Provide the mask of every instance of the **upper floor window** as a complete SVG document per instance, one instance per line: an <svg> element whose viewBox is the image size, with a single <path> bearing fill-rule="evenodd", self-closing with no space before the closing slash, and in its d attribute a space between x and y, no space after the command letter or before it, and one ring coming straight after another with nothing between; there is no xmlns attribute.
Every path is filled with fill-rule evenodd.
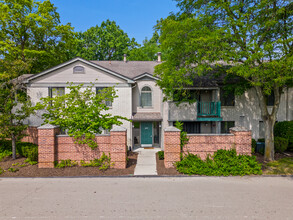
<svg viewBox="0 0 293 220"><path fill-rule="evenodd" d="M103 88L104 89L108 87L96 87L96 94L99 94L103 92ZM106 106L111 107L112 105L112 101L110 100L105 100L105 102Z"/></svg>
<svg viewBox="0 0 293 220"><path fill-rule="evenodd" d="M143 107L147 107L152 106L152 92L150 88L151 87L146 86L142 88L141 93L141 106Z"/></svg>
<svg viewBox="0 0 293 220"><path fill-rule="evenodd" d="M235 106L235 96L234 92L228 92L221 89L220 92L220 96L221 106Z"/></svg>
<svg viewBox="0 0 293 220"><path fill-rule="evenodd" d="M61 96L65 94L65 88L63 87L49 87L49 97L53 98L57 96Z"/></svg>
<svg viewBox="0 0 293 220"><path fill-rule="evenodd" d="M75 66L73 69L73 73L80 74L81 74L85 73L84 68L85 67L79 66Z"/></svg>
<svg viewBox="0 0 293 220"><path fill-rule="evenodd" d="M274 91L271 91L271 94L267 96L266 97L266 102L267 106L274 106L275 100Z"/></svg>

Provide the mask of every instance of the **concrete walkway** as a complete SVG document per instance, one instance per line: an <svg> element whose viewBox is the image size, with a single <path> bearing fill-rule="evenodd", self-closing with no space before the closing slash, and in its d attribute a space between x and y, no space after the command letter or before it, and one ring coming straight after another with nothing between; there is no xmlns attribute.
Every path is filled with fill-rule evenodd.
<svg viewBox="0 0 293 220"><path fill-rule="evenodd" d="M134 152L138 152L138 156L137 163L135 168L134 175L157 175L156 162L156 152L160 151L160 148L148 149L140 148L138 148L134 150Z"/></svg>

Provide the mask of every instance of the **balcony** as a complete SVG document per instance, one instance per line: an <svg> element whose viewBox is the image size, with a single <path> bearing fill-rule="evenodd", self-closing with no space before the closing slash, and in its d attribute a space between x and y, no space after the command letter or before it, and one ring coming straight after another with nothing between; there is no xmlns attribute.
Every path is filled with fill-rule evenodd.
<svg viewBox="0 0 293 220"><path fill-rule="evenodd" d="M200 121L220 121L222 120L221 115L221 102L197 102L197 120Z"/></svg>

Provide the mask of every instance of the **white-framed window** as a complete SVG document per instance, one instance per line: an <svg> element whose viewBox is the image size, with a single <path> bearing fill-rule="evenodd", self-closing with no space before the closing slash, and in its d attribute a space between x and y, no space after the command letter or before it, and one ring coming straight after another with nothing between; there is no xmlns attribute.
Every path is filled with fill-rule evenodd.
<svg viewBox="0 0 293 220"><path fill-rule="evenodd" d="M96 87L96 94L97 94L101 93L103 89L108 88L106 87ZM106 106L111 107L112 105L112 101L108 100L105 100L105 102Z"/></svg>
<svg viewBox="0 0 293 220"><path fill-rule="evenodd" d="M73 69L73 73L76 74L84 74L85 72L85 71L84 67L80 66L75 66Z"/></svg>
<svg viewBox="0 0 293 220"><path fill-rule="evenodd" d="M150 87L146 86L144 86L141 91L141 106L144 107L151 107L152 105L152 91Z"/></svg>
<svg viewBox="0 0 293 220"><path fill-rule="evenodd" d="M49 92L48 90L49 94L49 97L53 98L57 96L61 96L65 94L65 87L50 87L48 88Z"/></svg>

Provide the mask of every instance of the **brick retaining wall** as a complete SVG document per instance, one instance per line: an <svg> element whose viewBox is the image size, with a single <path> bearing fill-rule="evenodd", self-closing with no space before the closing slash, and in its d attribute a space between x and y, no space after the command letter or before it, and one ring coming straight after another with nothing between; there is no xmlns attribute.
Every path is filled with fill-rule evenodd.
<svg viewBox="0 0 293 220"><path fill-rule="evenodd" d="M113 168L124 169L126 168L127 147L126 140L126 129L121 127L117 127L111 130L110 135L97 135L96 139L98 146L96 149L92 149L86 145L81 145L74 143L74 138L66 135L59 135L60 131L58 127L51 125L45 125L38 128L39 156L39 168L54 168L54 161L58 161L70 159L79 162L82 160L88 162L95 159L100 157L104 153L108 156L110 153L111 157L111 162L113 162Z"/></svg>
<svg viewBox="0 0 293 220"><path fill-rule="evenodd" d="M220 149L228 149L235 148L238 154L242 154L251 155L251 131L249 131L244 128L239 127L235 127L230 129L230 134L196 134L188 135L189 140L187 144L183 148L183 154L189 153L198 155L204 160L208 154L212 154ZM174 127L170 127L165 130L164 135L165 139L165 159L164 163L166 168L174 167L174 162L180 161L180 131Z"/></svg>

